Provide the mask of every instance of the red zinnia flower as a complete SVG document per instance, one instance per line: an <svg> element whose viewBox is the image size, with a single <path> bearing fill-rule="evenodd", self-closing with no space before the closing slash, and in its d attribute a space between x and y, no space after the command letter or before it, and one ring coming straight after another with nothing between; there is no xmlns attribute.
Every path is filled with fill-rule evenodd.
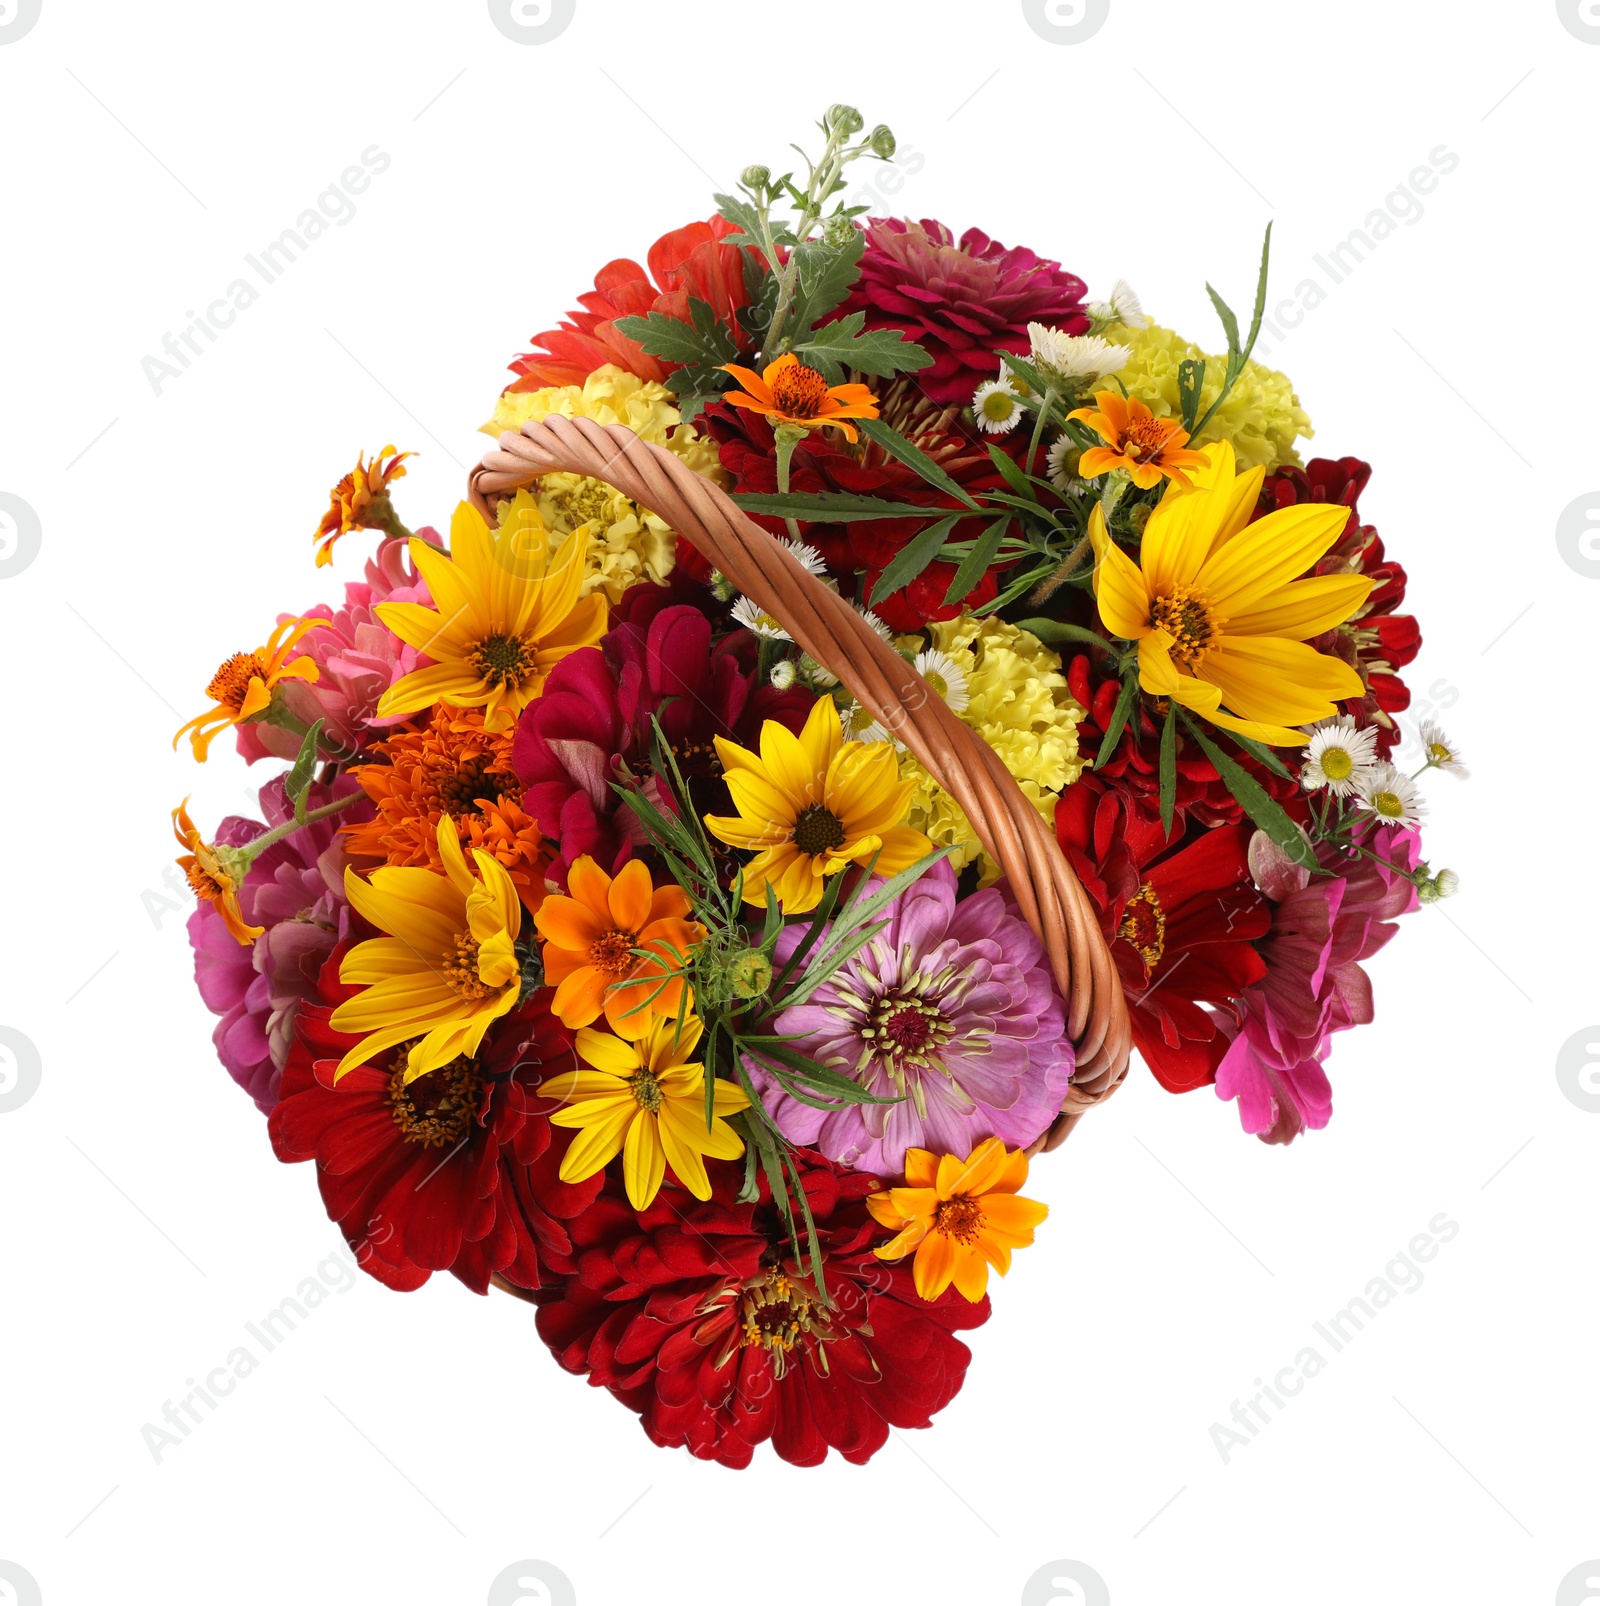
<svg viewBox="0 0 1600 1606"><path fill-rule="evenodd" d="M510 366L519 377L508 389L514 393L557 385L580 384L599 367L612 363L644 379L661 381L674 366L650 355L614 328L618 318L655 312L689 323L691 297L707 303L742 351L751 350L752 340L739 323L736 313L747 304L743 250L720 243L736 227L719 215L706 222L695 222L661 236L648 252L648 270L628 258L608 262L596 275L594 291L579 297L583 307L570 313L560 328L533 336L535 350L516 358Z"/></svg>
<svg viewBox="0 0 1600 1606"><path fill-rule="evenodd" d="M970 1304L952 1289L931 1303L917 1296L909 1263L880 1263L871 1252L890 1236L869 1216L863 1200L884 1184L800 1150L802 1181L825 1257L826 1305L793 1256L791 1243L763 1182L762 1202L737 1204L738 1168L716 1166L714 1196L704 1204L670 1184L643 1213L609 1191L575 1224L579 1269L563 1288L540 1291L538 1329L563 1366L608 1389L639 1416L653 1442L736 1467L749 1465L755 1446L769 1439L780 1457L797 1465L818 1465L833 1447L850 1462L863 1463L884 1444L890 1428L924 1427L959 1391L971 1353L952 1333L987 1320L988 1299Z"/></svg>
<svg viewBox="0 0 1600 1606"><path fill-rule="evenodd" d="M366 1270L389 1287L406 1292L421 1286L434 1271L450 1271L476 1292L485 1293L494 1272L528 1289L574 1269L569 1223L594 1200L603 1179L566 1184L557 1175L568 1138L554 1133L536 1091L542 1076L575 1067L570 1034L548 1013L549 990L542 990L494 1026L475 1060L460 1059L404 1084L403 1057L352 1069L334 1086L333 1070L357 1039L327 1025L332 1008L358 991L337 981L347 942L331 953L318 978L322 1005L304 1004L269 1131L275 1152L284 1163L314 1159L325 1206Z"/></svg>

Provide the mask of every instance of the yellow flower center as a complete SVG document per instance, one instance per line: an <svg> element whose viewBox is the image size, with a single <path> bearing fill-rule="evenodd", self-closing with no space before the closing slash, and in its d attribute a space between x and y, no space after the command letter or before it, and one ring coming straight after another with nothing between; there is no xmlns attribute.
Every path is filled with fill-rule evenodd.
<svg viewBox="0 0 1600 1606"><path fill-rule="evenodd" d="M817 416L828 398L828 384L823 374L805 365L797 363L787 367L775 377L771 387L774 404L783 415L795 419L810 419Z"/></svg>
<svg viewBox="0 0 1600 1606"><path fill-rule="evenodd" d="M1163 596L1154 598L1150 605L1150 621L1153 626L1164 631L1172 638L1171 656L1186 668L1192 668L1216 642L1222 623L1206 596L1180 584Z"/></svg>
<svg viewBox="0 0 1600 1606"><path fill-rule="evenodd" d="M820 855L844 845L846 840L845 828L838 816L821 803L808 804L799 812L794 826L792 840L800 852L807 855Z"/></svg>
<svg viewBox="0 0 1600 1606"><path fill-rule="evenodd" d="M659 1081L651 1071L641 1068L628 1079L629 1090L640 1108L650 1114L658 1114L662 1108L665 1100Z"/></svg>
<svg viewBox="0 0 1600 1606"><path fill-rule="evenodd" d="M442 959L441 972L450 988L466 1002L475 1002L488 996L492 990L479 976L477 962L479 946L474 938L466 934L458 934L455 938L453 950L447 952Z"/></svg>
<svg viewBox="0 0 1600 1606"><path fill-rule="evenodd" d="M1145 881L1127 904L1117 933L1140 954L1148 972L1158 964L1164 952L1165 932L1165 914L1153 888Z"/></svg>
<svg viewBox="0 0 1600 1606"><path fill-rule="evenodd" d="M1387 819L1397 820L1403 818L1405 810L1403 800L1393 791L1386 790L1373 793L1370 799L1371 806L1376 813Z"/></svg>
<svg viewBox="0 0 1600 1606"><path fill-rule="evenodd" d="M938 1204L934 1213L933 1230L962 1243L969 1243L975 1238L983 1225L982 1211L978 1200L968 1195L959 1194Z"/></svg>
<svg viewBox="0 0 1600 1606"><path fill-rule="evenodd" d="M1454 757L1452 750L1445 744L1441 742L1430 743L1427 749L1427 755L1430 762L1436 765L1442 765L1451 762Z"/></svg>
<svg viewBox="0 0 1600 1606"><path fill-rule="evenodd" d="M482 1081L475 1061L462 1056L406 1084L405 1075L410 1045L402 1047L395 1060L387 1093L394 1121L405 1141L433 1148L454 1145L467 1135L479 1109Z"/></svg>
<svg viewBox="0 0 1600 1606"><path fill-rule="evenodd" d="M1323 773L1329 780L1340 781L1347 779L1353 771L1354 763L1348 750L1330 746L1323 751L1320 760L1320 765Z"/></svg>
<svg viewBox="0 0 1600 1606"><path fill-rule="evenodd" d="M985 418L993 422L1003 422L1010 418L1017 407L1016 400L1002 391L993 391L984 397L981 410Z"/></svg>
<svg viewBox="0 0 1600 1606"><path fill-rule="evenodd" d="M628 931L614 930L604 934L589 947L587 962L613 982L625 977L635 968L636 958L632 951L638 944L638 934Z"/></svg>
<svg viewBox="0 0 1600 1606"><path fill-rule="evenodd" d="M520 637L495 633L481 639L473 649L469 659L482 677L492 685L504 685L515 690L534 668L533 657L528 644Z"/></svg>
<svg viewBox="0 0 1600 1606"><path fill-rule="evenodd" d="M269 668L256 653L238 653L233 655L220 666L206 688L206 694L217 704L238 713L248 692L251 678L268 679Z"/></svg>
<svg viewBox="0 0 1600 1606"><path fill-rule="evenodd" d="M829 1321L827 1309L780 1267L771 1268L740 1290L738 1313L739 1333L743 1343L767 1351L776 1380L784 1377L791 1353L808 1338L824 1343L838 1336ZM824 1351L819 1347L812 1352L819 1371L826 1375L828 1368Z"/></svg>

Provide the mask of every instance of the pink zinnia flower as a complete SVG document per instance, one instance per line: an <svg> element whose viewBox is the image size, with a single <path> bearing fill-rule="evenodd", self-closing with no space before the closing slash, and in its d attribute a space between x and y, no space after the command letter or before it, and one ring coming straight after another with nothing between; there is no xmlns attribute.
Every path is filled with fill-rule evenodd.
<svg viewBox="0 0 1600 1606"><path fill-rule="evenodd" d="M866 328L896 327L927 350L935 361L915 375L916 385L940 405L967 405L979 383L995 378L1000 366L997 349L1024 355L1031 349L1026 325L1033 320L1075 335L1086 332L1090 323L1080 304L1087 286L1056 263L1025 248L1007 248L972 228L956 242L950 229L935 220L870 219L858 280L840 312L864 311Z"/></svg>
<svg viewBox="0 0 1600 1606"><path fill-rule="evenodd" d="M772 1027L795 1051L850 1077L873 1095L901 1102L820 1110L791 1098L757 1063L749 1067L764 1104L786 1137L849 1166L891 1177L902 1175L908 1147L965 1157L980 1140L996 1135L1012 1147L1025 1147L1044 1132L1060 1109L1074 1066L1073 1049L1064 1034L1064 1010L1039 941L996 888L956 901L956 875L941 861L882 911L889 924L834 972L806 1002L780 1011ZM774 951L779 973L806 933L805 922L785 928Z"/></svg>
<svg viewBox="0 0 1600 1606"><path fill-rule="evenodd" d="M1410 871L1417 862L1419 840L1416 831L1384 826L1372 831L1361 844L1388 864L1362 856L1349 861L1327 847L1318 847L1319 861L1337 874L1315 877L1288 859L1263 833L1256 832L1250 847L1251 869L1259 887L1275 905L1272 929L1260 948L1268 973L1237 1000L1243 1024L1216 1072L1218 1097L1237 1099L1242 1127L1270 1143L1288 1143L1303 1130L1324 1128L1332 1112L1331 1088L1322 1067L1332 1034L1374 1019L1371 983L1359 962L1373 956L1395 933L1394 918L1419 906L1414 883L1388 865Z"/></svg>
<svg viewBox="0 0 1600 1606"><path fill-rule="evenodd" d="M207 1007L221 1018L213 1032L213 1043L224 1066L265 1114L273 1109L293 1039L295 1015L301 1002L315 998L318 973L326 956L349 931L349 911L343 888L344 855L338 835L339 826L350 818L370 817L370 807L357 804L347 813L312 823L263 851L248 872L238 898L247 922L267 928L252 946L241 946L228 931L214 905L202 902L186 923L195 958L196 984ZM229 846L241 846L291 817L281 776L261 787L260 798L266 823L231 815L222 821L215 840ZM350 776L339 776L331 788L313 784L307 799L308 810L317 808L360 789Z"/></svg>

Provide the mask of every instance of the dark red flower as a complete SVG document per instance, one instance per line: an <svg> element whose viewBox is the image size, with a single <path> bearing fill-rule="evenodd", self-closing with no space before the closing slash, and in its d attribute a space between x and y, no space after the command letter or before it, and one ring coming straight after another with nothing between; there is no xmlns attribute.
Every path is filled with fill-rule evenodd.
<svg viewBox="0 0 1600 1606"><path fill-rule="evenodd" d="M978 229L970 229L956 242L950 229L935 220L870 219L858 279L840 313L864 312L866 328L896 328L931 353L933 363L915 374L915 382L928 397L940 404L970 405L976 385L997 376L1001 348L1022 356L1030 349L1026 325L1033 320L1075 335L1086 332L1090 324L1080 305L1086 289L1081 279L1025 248L1005 248Z"/></svg>
<svg viewBox="0 0 1600 1606"><path fill-rule="evenodd" d="M552 1128L536 1089L543 1076L575 1066L570 1034L548 1011L548 989L536 994L494 1026L475 1060L459 1059L405 1085L393 1054L383 1064L356 1067L334 1084L333 1069L358 1039L328 1026L331 1010L358 990L337 981L346 942L322 965L318 1004L304 1004L269 1131L277 1158L287 1163L314 1159L324 1204L366 1271L391 1288L406 1291L420 1287L434 1271L450 1271L475 1292L485 1293L494 1272L528 1289L574 1270L570 1220L590 1205L603 1183L600 1175L576 1185L560 1181L557 1173L569 1136Z"/></svg>
<svg viewBox="0 0 1600 1606"><path fill-rule="evenodd" d="M564 1367L609 1390L635 1413L653 1442L736 1467L748 1466L756 1445L769 1440L780 1457L797 1465L819 1465L832 1447L850 1462L863 1463L885 1443L890 1428L926 1427L961 1387L971 1352L952 1334L988 1319L988 1299L971 1305L952 1289L931 1304L916 1295L909 1261L884 1264L871 1253L889 1234L872 1221L862 1201L884 1184L800 1150L802 1182L824 1254L828 1306L804 1274L764 1184L760 1202L738 1204L739 1168L717 1164L713 1199L701 1203L670 1182L643 1213L609 1190L574 1226L579 1250L577 1276L536 1296L539 1332Z"/></svg>
<svg viewBox="0 0 1600 1606"><path fill-rule="evenodd" d="M1416 618L1396 611L1404 601L1407 579L1403 566L1387 559L1376 529L1360 522L1357 502L1371 475L1370 465L1349 456L1337 460L1313 459L1303 468L1282 468L1267 478L1263 485L1257 516L1282 508L1305 503L1343 504L1351 510L1345 531L1312 572L1318 574L1358 572L1372 577L1376 584L1361 608L1350 620L1310 642L1319 651L1338 656L1357 670L1366 686L1365 697L1346 700L1341 706L1361 724L1377 727L1379 746L1386 754L1399 735L1392 716L1410 706L1410 692L1397 672L1415 659L1422 641Z"/></svg>
<svg viewBox="0 0 1600 1606"><path fill-rule="evenodd" d="M1096 908L1128 1001L1135 1045L1157 1080L1170 1092L1188 1091L1213 1081L1237 1020L1233 1002L1267 970L1253 943L1267 935L1271 922L1270 906L1252 882L1247 858L1252 829L1247 823L1200 829L1186 839L1180 825L1168 847L1157 815L1147 814L1133 796L1088 773L1063 794L1056 811L1057 837Z"/></svg>
<svg viewBox="0 0 1600 1606"><path fill-rule="evenodd" d="M797 493L846 492L930 509L928 517L905 517L846 522L798 521L803 540L817 548L833 577L851 594L860 573L876 577L905 545L943 513L961 506L865 437L853 444L832 432L814 431L796 446L790 468L790 490ZM883 387L879 396L880 416L929 456L969 493L1002 488L1005 483L984 445L961 419L959 407L934 405L911 381L903 379ZM775 442L767 418L718 403L702 414L703 425L719 443L720 459L735 492L769 494L777 490ZM954 566L941 565L942 583L931 575L912 602L903 592L874 609L895 629L916 629L928 621L955 618L963 604L945 604L944 596L955 573ZM965 602L974 608L996 594L993 572ZM784 521L754 514L755 521L780 538L787 534ZM896 624L916 607L916 619Z"/></svg>
<svg viewBox="0 0 1600 1606"><path fill-rule="evenodd" d="M747 303L744 250L720 243L735 227L719 215L706 222L695 222L660 237L648 253L648 270L628 258L608 262L596 275L594 290L579 297L582 305L557 329L533 336L534 351L515 358L510 367L519 377L508 390L527 391L555 385L580 384L600 366L613 363L645 379L661 381L674 366L645 353L639 345L616 330L615 319L658 312L685 322L690 321L689 298L706 302L743 351L752 345L736 316Z"/></svg>
<svg viewBox="0 0 1600 1606"><path fill-rule="evenodd" d="M624 764L638 774L650 770L652 721L658 719L698 813L727 811L729 804L713 739L718 736L749 745L769 717L798 732L816 698L799 686L780 692L758 681L758 642L750 632L738 629L714 641L713 624L699 605L671 601L670 591L646 585L629 588L601 645L571 654L552 671L542 695L524 710L513 746L513 764L526 785L523 802L547 839L560 843L556 876L586 853L612 874L645 839L614 788ZM658 778L650 789L658 806L674 808L669 790Z"/></svg>

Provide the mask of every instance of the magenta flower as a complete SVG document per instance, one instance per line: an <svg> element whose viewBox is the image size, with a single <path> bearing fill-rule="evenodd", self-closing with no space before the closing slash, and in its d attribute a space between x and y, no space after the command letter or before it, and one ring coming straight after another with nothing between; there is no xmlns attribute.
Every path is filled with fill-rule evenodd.
<svg viewBox="0 0 1600 1606"><path fill-rule="evenodd" d="M935 361L915 375L916 386L939 405L967 405L978 383L997 377L1000 348L1022 356L1030 350L1026 325L1033 320L1075 335L1090 328L1080 303L1087 286L1059 264L1020 247L1007 249L978 229L970 229L956 242L950 229L935 220L870 219L857 282L841 312L864 311L866 328L896 327L927 350Z"/></svg>
<svg viewBox="0 0 1600 1606"><path fill-rule="evenodd" d="M371 816L370 806L356 805L348 812L307 826L263 851L247 874L238 899L246 922L267 928L252 946L241 946L229 932L213 904L202 902L186 923L195 958L196 984L207 1007L220 1017L212 1040L223 1065L265 1114L275 1106L282 1071L292 1045L295 1016L301 1001L316 999L316 980L324 959L348 933L349 911L343 888L344 856L337 833L345 820ZM230 815L221 822L216 841L239 847L290 817L281 776L262 787L259 798L267 823ZM331 788L314 784L306 801L310 810L360 789L352 777L339 776Z"/></svg>
<svg viewBox="0 0 1600 1606"><path fill-rule="evenodd" d="M345 584L345 604L338 610L321 603L297 617L323 619L329 623L303 637L299 650L314 660L321 671L317 682L287 681L281 683L288 708L307 725L322 717L325 723L321 739L322 751L354 756L370 740L409 717L376 718L377 702L390 685L425 661L417 650L401 642L378 618L374 605L384 601L430 603L426 583L410 568L404 541L385 540L375 558L367 560L365 582ZM270 756L293 760L299 750L301 738L286 728L257 722L237 726L237 750L250 762ZM437 532L424 528L419 535L437 541Z"/></svg>
<svg viewBox="0 0 1600 1606"><path fill-rule="evenodd" d="M908 1147L966 1156L980 1140L997 1135L1010 1147L1026 1146L1043 1133L1060 1109L1074 1066L1073 1049L1064 1034L1064 1009L1038 940L996 888L956 901L956 875L941 861L882 911L890 924L842 965L807 1001L776 1015L773 1031L795 1039L794 1050L855 1080L870 1093L901 1102L819 1110L791 1098L755 1063L749 1067L763 1103L786 1137L839 1162L888 1177L901 1176ZM803 923L785 928L774 954L779 973L806 933Z"/></svg>
<svg viewBox="0 0 1600 1606"><path fill-rule="evenodd" d="M1419 841L1416 831L1380 826L1362 844L1387 864L1364 857L1346 861L1332 849L1318 847L1319 860L1338 874L1315 877L1291 861L1260 831L1251 841L1250 864L1255 881L1275 906L1272 929L1259 948L1268 966L1266 975L1238 999L1243 1024L1216 1071L1217 1096L1237 1101L1242 1127L1269 1143L1289 1143L1303 1130L1324 1128L1332 1112L1332 1089L1322 1068L1332 1033L1374 1020L1371 983L1359 962L1373 956L1395 934L1394 918L1419 906L1414 884L1390 864L1409 872L1416 864Z"/></svg>

